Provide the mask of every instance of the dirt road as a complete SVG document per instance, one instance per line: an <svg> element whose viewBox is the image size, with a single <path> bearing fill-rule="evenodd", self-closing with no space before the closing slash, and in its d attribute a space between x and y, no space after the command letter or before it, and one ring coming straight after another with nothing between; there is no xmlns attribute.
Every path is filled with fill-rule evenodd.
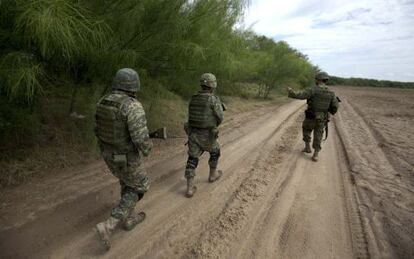
<svg viewBox="0 0 414 259"><path fill-rule="evenodd" d="M151 189L137 207L147 213L147 219L131 232L118 231L113 238L113 247L108 253L104 253L97 242L93 228L95 224L107 217L110 209L119 197L119 186L109 173L103 174L104 165L99 163L68 173L63 173L51 178L39 180L18 188L6 190L1 196L0 258L87 258L94 257L117 258L351 258L355 257L364 258L380 254L377 241L386 240L380 235L371 243L368 227L369 221L362 210L358 188L350 182L355 179L350 169L350 156L344 149L343 134L339 139L336 128L347 119L344 115L330 127L330 136L324 144L319 163L312 162L309 155L302 154L301 125L303 114L304 102L296 101L277 107L269 107L227 118L221 134L222 154L220 165L225 172L221 180L213 184L207 182L207 157L204 156L197 171L197 194L191 199L184 198L185 182L183 175L186 158L184 140L171 140L158 146L147 164L152 181ZM342 125L340 131L349 132Z"/></svg>

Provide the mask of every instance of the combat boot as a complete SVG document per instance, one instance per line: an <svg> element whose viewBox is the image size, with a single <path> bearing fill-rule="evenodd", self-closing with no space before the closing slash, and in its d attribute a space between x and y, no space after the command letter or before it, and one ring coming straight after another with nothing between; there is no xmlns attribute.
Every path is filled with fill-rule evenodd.
<svg viewBox="0 0 414 259"><path fill-rule="evenodd" d="M109 219L96 225L96 231L101 242L106 251L109 251L111 246L110 239L110 237L112 233L117 227L121 220L113 217L110 217Z"/></svg>
<svg viewBox="0 0 414 259"><path fill-rule="evenodd" d="M147 215L143 212L135 213L137 212L131 212L125 220L123 224L123 229L127 231L129 231L135 228L135 226L145 220L146 216Z"/></svg>
<svg viewBox="0 0 414 259"><path fill-rule="evenodd" d="M309 142L305 142L305 147L302 152L307 153L311 153L312 151L311 150L310 143Z"/></svg>
<svg viewBox="0 0 414 259"><path fill-rule="evenodd" d="M209 180L210 183L212 183L216 181L222 176L223 172L220 170L214 169L210 169Z"/></svg>
<svg viewBox="0 0 414 259"><path fill-rule="evenodd" d="M318 155L319 151L315 150L313 156L312 157L312 161L317 162L318 160Z"/></svg>
<svg viewBox="0 0 414 259"><path fill-rule="evenodd" d="M187 186L186 197L189 198L193 197L194 193L196 192L197 188L194 184L194 177L189 177L191 178L187 178Z"/></svg>

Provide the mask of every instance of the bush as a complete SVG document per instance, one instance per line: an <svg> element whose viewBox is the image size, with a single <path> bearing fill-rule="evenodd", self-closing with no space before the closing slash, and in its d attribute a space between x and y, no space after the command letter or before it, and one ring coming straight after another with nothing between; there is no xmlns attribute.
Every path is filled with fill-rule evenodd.
<svg viewBox="0 0 414 259"><path fill-rule="evenodd" d="M35 138L39 133L41 127L39 118L37 113L30 108L23 104L16 103L9 103L5 97L0 95L0 143L3 143L0 146L0 159L6 159L15 155L13 152L17 148L23 146L28 146L32 145Z"/></svg>

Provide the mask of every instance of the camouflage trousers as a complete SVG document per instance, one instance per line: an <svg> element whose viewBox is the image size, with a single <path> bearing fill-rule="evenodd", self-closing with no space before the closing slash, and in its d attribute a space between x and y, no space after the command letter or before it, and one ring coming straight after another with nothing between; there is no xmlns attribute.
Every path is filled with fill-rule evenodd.
<svg viewBox="0 0 414 259"><path fill-rule="evenodd" d="M212 130L208 129L191 129L188 139L188 158L185 172L185 176L187 179L195 176L195 170L198 166L199 158L204 152L209 152L210 156L209 161L209 165L210 169L216 169L220 155L220 146L218 142L218 131L215 129Z"/></svg>
<svg viewBox="0 0 414 259"><path fill-rule="evenodd" d="M144 193L150 188L150 182L145 169L142 157L139 152L135 151L125 153L121 153L109 147L105 147L101 146L102 155L112 174L118 178L121 186L121 198L117 206L112 209L111 216L120 219L125 219L134 209L137 203L144 195Z"/></svg>
<svg viewBox="0 0 414 259"><path fill-rule="evenodd" d="M312 130L313 132L313 142L312 146L316 151L320 151L321 149L321 143L323 139L323 136L326 123L326 120L314 119L310 119L306 118L303 123L302 127L303 131L303 138L304 142L309 143L310 143L312 138L311 139Z"/></svg>

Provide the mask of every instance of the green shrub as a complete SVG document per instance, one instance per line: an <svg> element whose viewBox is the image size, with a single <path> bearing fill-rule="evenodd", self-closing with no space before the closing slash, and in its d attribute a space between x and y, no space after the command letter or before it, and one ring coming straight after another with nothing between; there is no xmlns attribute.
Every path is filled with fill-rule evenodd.
<svg viewBox="0 0 414 259"><path fill-rule="evenodd" d="M23 103L10 102L5 97L0 95L0 143L2 143L0 146L0 160L15 156L14 151L20 147L33 145L34 138L40 133L41 125L38 114L29 107Z"/></svg>

